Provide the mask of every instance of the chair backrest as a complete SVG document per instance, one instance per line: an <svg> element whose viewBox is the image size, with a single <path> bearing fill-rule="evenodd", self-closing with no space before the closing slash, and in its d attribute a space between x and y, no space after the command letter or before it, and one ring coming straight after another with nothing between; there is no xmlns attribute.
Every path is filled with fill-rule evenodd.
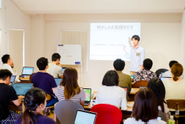
<svg viewBox="0 0 185 124"><path fill-rule="evenodd" d="M160 75L160 74L165 72L169 70L167 69L162 68L157 70L155 71L157 72L155 72L158 78Z"/></svg>
<svg viewBox="0 0 185 124"><path fill-rule="evenodd" d="M4 110L2 105L0 103L0 120L2 120L4 114Z"/></svg>
<svg viewBox="0 0 185 124"><path fill-rule="evenodd" d="M176 109L177 105L179 110L181 109L185 109L185 100L179 99L169 99L167 100L166 100L168 107L168 108L175 109Z"/></svg>
<svg viewBox="0 0 185 124"><path fill-rule="evenodd" d="M31 78L32 80L32 76L36 73L32 73L29 78L29 82L32 83Z"/></svg>
<svg viewBox="0 0 185 124"><path fill-rule="evenodd" d="M163 112L159 110L158 115L159 116L162 118L160 119L166 122L167 122L167 120L166 116Z"/></svg>
<svg viewBox="0 0 185 124"><path fill-rule="evenodd" d="M120 124L120 123L122 120L122 113L120 109L115 106L107 104L98 104L94 106L93 106L90 111L98 113L97 114L97 115L96 119L95 124Z"/></svg>
<svg viewBox="0 0 185 124"><path fill-rule="evenodd" d="M74 124L74 122L76 114L77 109L81 109L84 110L84 108L79 104L81 103L74 102L70 100L62 100L56 104L54 110L57 118L60 122L62 124Z"/></svg>
<svg viewBox="0 0 185 124"><path fill-rule="evenodd" d="M140 80L142 81L138 81L134 83L132 87L134 88L147 87L148 83L148 81L144 80Z"/></svg>

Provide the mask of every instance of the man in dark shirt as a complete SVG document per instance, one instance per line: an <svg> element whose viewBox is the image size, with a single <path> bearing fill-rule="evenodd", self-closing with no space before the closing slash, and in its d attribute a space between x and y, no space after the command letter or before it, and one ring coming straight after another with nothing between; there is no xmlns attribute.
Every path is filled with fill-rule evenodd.
<svg viewBox="0 0 185 124"><path fill-rule="evenodd" d="M59 99L55 98L55 94L54 96L56 89L57 86L55 81L52 75L48 74L46 71L48 68L48 59L43 57L42 57L38 59L37 62L37 67L39 68L39 72L35 73L32 77L31 81L32 81L34 87L37 87L44 90L47 94L51 96L51 99L47 101L47 106L55 105L54 104L59 101L57 100Z"/></svg>
<svg viewBox="0 0 185 124"><path fill-rule="evenodd" d="M8 70L7 69L3 69L1 70L0 71L0 104L3 108L4 112L2 120L0 122L6 122L6 120L10 120L10 119L14 120L17 118L13 115L15 115L15 113L11 111L9 111L8 106L10 101L11 101L17 106L19 106L21 102L22 98L24 98L24 96L17 96L17 95L13 87L9 85L11 78L12 73ZM11 118L14 117L16 118Z"/></svg>

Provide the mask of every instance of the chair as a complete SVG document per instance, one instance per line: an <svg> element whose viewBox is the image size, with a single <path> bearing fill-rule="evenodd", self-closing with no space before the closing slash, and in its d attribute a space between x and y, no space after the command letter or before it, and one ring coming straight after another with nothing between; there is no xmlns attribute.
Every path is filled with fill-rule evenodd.
<svg viewBox="0 0 185 124"><path fill-rule="evenodd" d="M161 111L159 109L158 116L159 116L162 118L160 119L166 122L168 121L165 114Z"/></svg>
<svg viewBox="0 0 185 124"><path fill-rule="evenodd" d="M155 72L158 78L160 75L160 74L165 72L169 70L167 69L162 68L157 70L155 71L157 72Z"/></svg>
<svg viewBox="0 0 185 124"><path fill-rule="evenodd" d="M35 73L32 73L29 78L29 82L32 83L31 81L32 77Z"/></svg>
<svg viewBox="0 0 185 124"><path fill-rule="evenodd" d="M60 122L60 124L74 124L75 116L76 118L76 113L77 109L81 109L84 110L84 108L79 104L81 103L74 102L70 100L62 100L56 104L54 110L57 118Z"/></svg>
<svg viewBox="0 0 185 124"><path fill-rule="evenodd" d="M132 87L134 88L147 87L148 83L148 81L144 80L140 80L142 81L138 81L134 83Z"/></svg>
<svg viewBox="0 0 185 124"><path fill-rule="evenodd" d="M122 113L120 109L115 106L108 104L98 104L94 106L93 106L90 111L98 113L97 114L97 118L96 116L95 124L120 124L120 123L122 120Z"/></svg>
<svg viewBox="0 0 185 124"><path fill-rule="evenodd" d="M179 99L169 99L167 100L166 100L168 108L171 109L176 109L180 111L185 111L185 100ZM174 116L177 120L176 119L177 124L178 124L178 119L181 117L185 117L185 115L180 115L180 112L179 115L174 115Z"/></svg>

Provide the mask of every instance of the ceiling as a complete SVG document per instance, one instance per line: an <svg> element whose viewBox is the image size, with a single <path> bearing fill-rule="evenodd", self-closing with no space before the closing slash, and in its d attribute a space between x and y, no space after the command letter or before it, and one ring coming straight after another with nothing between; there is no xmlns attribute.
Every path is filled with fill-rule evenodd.
<svg viewBox="0 0 185 124"><path fill-rule="evenodd" d="M24 13L29 14L55 14L74 13L182 13L185 7L185 0L12 0Z"/></svg>

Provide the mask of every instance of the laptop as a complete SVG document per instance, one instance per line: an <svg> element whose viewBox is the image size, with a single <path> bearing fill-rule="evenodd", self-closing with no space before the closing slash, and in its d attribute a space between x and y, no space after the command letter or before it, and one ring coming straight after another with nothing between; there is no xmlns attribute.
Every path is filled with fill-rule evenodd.
<svg viewBox="0 0 185 124"><path fill-rule="evenodd" d="M15 82L16 76L17 75L12 75L11 78L10 82L13 83Z"/></svg>
<svg viewBox="0 0 185 124"><path fill-rule="evenodd" d="M126 98L128 101L128 87L122 87L126 92Z"/></svg>
<svg viewBox="0 0 185 124"><path fill-rule="evenodd" d="M30 76L34 71L34 67L32 67L24 66L22 70L22 75L25 76Z"/></svg>
<svg viewBox="0 0 185 124"><path fill-rule="evenodd" d="M85 92L85 101L84 106L88 106L90 104L91 100L91 88L83 88Z"/></svg>
<svg viewBox="0 0 185 124"><path fill-rule="evenodd" d="M61 81L62 81L62 78L54 78L55 82L56 82L57 86L59 86Z"/></svg>
<svg viewBox="0 0 185 124"><path fill-rule="evenodd" d="M172 77L160 77L161 81L171 78Z"/></svg>
<svg viewBox="0 0 185 124"><path fill-rule="evenodd" d="M12 85L15 90L17 95L20 96L18 95L23 95L24 96L27 92L27 91L33 87L33 83L15 83Z"/></svg>
<svg viewBox="0 0 185 124"><path fill-rule="evenodd" d="M95 122L95 118L96 120L97 113L92 112L84 110L82 110L78 109L76 113L76 115L75 119L74 124L94 124Z"/></svg>
<svg viewBox="0 0 185 124"><path fill-rule="evenodd" d="M64 74L64 72L66 68L67 67L62 67L62 71Z"/></svg>

